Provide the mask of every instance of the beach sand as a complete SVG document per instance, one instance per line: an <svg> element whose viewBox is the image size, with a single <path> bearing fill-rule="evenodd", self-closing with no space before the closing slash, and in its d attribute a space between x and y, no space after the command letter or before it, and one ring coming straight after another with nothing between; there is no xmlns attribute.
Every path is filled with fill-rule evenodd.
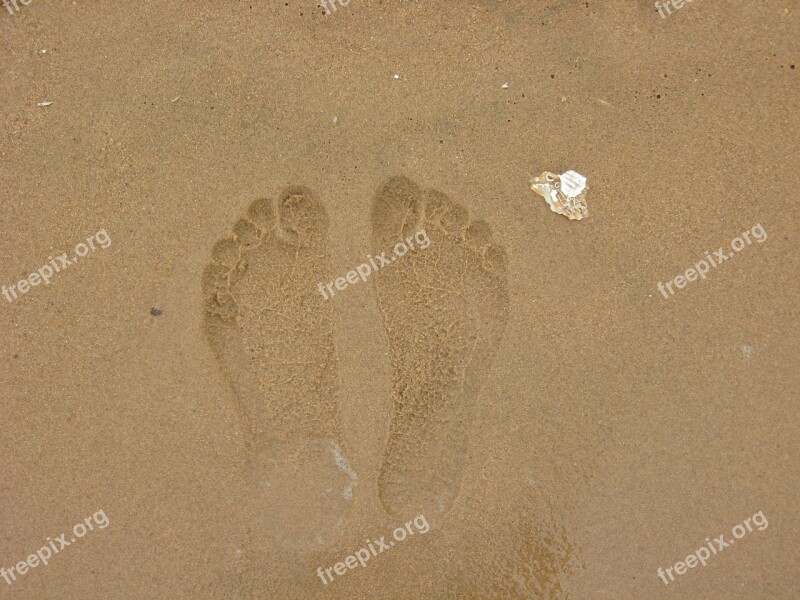
<svg viewBox="0 0 800 600"><path fill-rule="evenodd" d="M646 1L354 1L325 10L315 0L115 3L35 1L0 10L0 214L3 419L0 423L0 564L1 598L549 599L769 598L791 600L800 597L798 363L798 36L796 2L691 2L663 17ZM531 176L574 169L588 178L588 218L575 222L555 213L529 187ZM731 256L695 282L688 272L719 248ZM709 543L714 550L706 565L675 566ZM52 547L47 565L28 556Z"/></svg>

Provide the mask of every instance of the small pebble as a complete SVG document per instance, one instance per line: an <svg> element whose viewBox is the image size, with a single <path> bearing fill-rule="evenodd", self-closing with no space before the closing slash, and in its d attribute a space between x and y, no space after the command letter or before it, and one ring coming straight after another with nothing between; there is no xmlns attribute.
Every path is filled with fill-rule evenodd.
<svg viewBox="0 0 800 600"><path fill-rule="evenodd" d="M151 308L150 310L150 314L155 317L161 316L163 313L163 311L159 309L155 308Z"/></svg>

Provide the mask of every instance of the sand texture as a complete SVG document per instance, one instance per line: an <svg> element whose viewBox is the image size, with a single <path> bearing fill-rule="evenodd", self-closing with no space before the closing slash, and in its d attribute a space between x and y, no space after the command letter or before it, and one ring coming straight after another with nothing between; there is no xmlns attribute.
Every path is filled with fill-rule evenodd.
<svg viewBox="0 0 800 600"><path fill-rule="evenodd" d="M795 1L659 3L646 1L360 0L69 2L8 0L0 9L0 391L0 598L131 599L667 600L800 599L799 275L800 9ZM544 194L569 170L587 178L579 207L555 212L530 182L539 176Z"/></svg>

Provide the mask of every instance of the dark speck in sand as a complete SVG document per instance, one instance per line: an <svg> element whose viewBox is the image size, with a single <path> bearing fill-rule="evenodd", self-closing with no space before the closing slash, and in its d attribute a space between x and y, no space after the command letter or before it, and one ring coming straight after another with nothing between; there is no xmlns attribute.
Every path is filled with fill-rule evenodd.
<svg viewBox="0 0 800 600"><path fill-rule="evenodd" d="M159 309L155 308L151 308L150 310L150 314L155 317L161 316L163 313L163 311Z"/></svg>

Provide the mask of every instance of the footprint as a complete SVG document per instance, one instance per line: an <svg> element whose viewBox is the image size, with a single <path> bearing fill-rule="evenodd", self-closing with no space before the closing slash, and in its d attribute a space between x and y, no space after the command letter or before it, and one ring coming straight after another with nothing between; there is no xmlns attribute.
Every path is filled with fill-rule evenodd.
<svg viewBox="0 0 800 600"><path fill-rule="evenodd" d="M422 229L429 235L430 245L405 254L375 274L378 301L389 340L393 385L393 408L379 480L379 495L384 508L394 516L403 518L422 512L431 519L450 508L459 492L467 457L468 441L480 381L488 369L505 329L508 309L507 256L502 247L492 242L490 228L484 221L469 222L468 210L438 191L421 189L406 177L393 177L382 185L374 200L372 218L374 251L388 249Z"/></svg>
<svg viewBox="0 0 800 600"><path fill-rule="evenodd" d="M333 303L325 301L316 289L317 282L329 280L328 215L319 200L305 187L291 187L282 193L277 203L267 199L256 200L232 228L232 235L217 242L203 277L204 333L234 394L247 435L248 465L255 522L253 528L287 548L317 548L328 543L349 507L357 477L348 464L341 439L340 409L337 394L337 368L333 331Z"/></svg>

